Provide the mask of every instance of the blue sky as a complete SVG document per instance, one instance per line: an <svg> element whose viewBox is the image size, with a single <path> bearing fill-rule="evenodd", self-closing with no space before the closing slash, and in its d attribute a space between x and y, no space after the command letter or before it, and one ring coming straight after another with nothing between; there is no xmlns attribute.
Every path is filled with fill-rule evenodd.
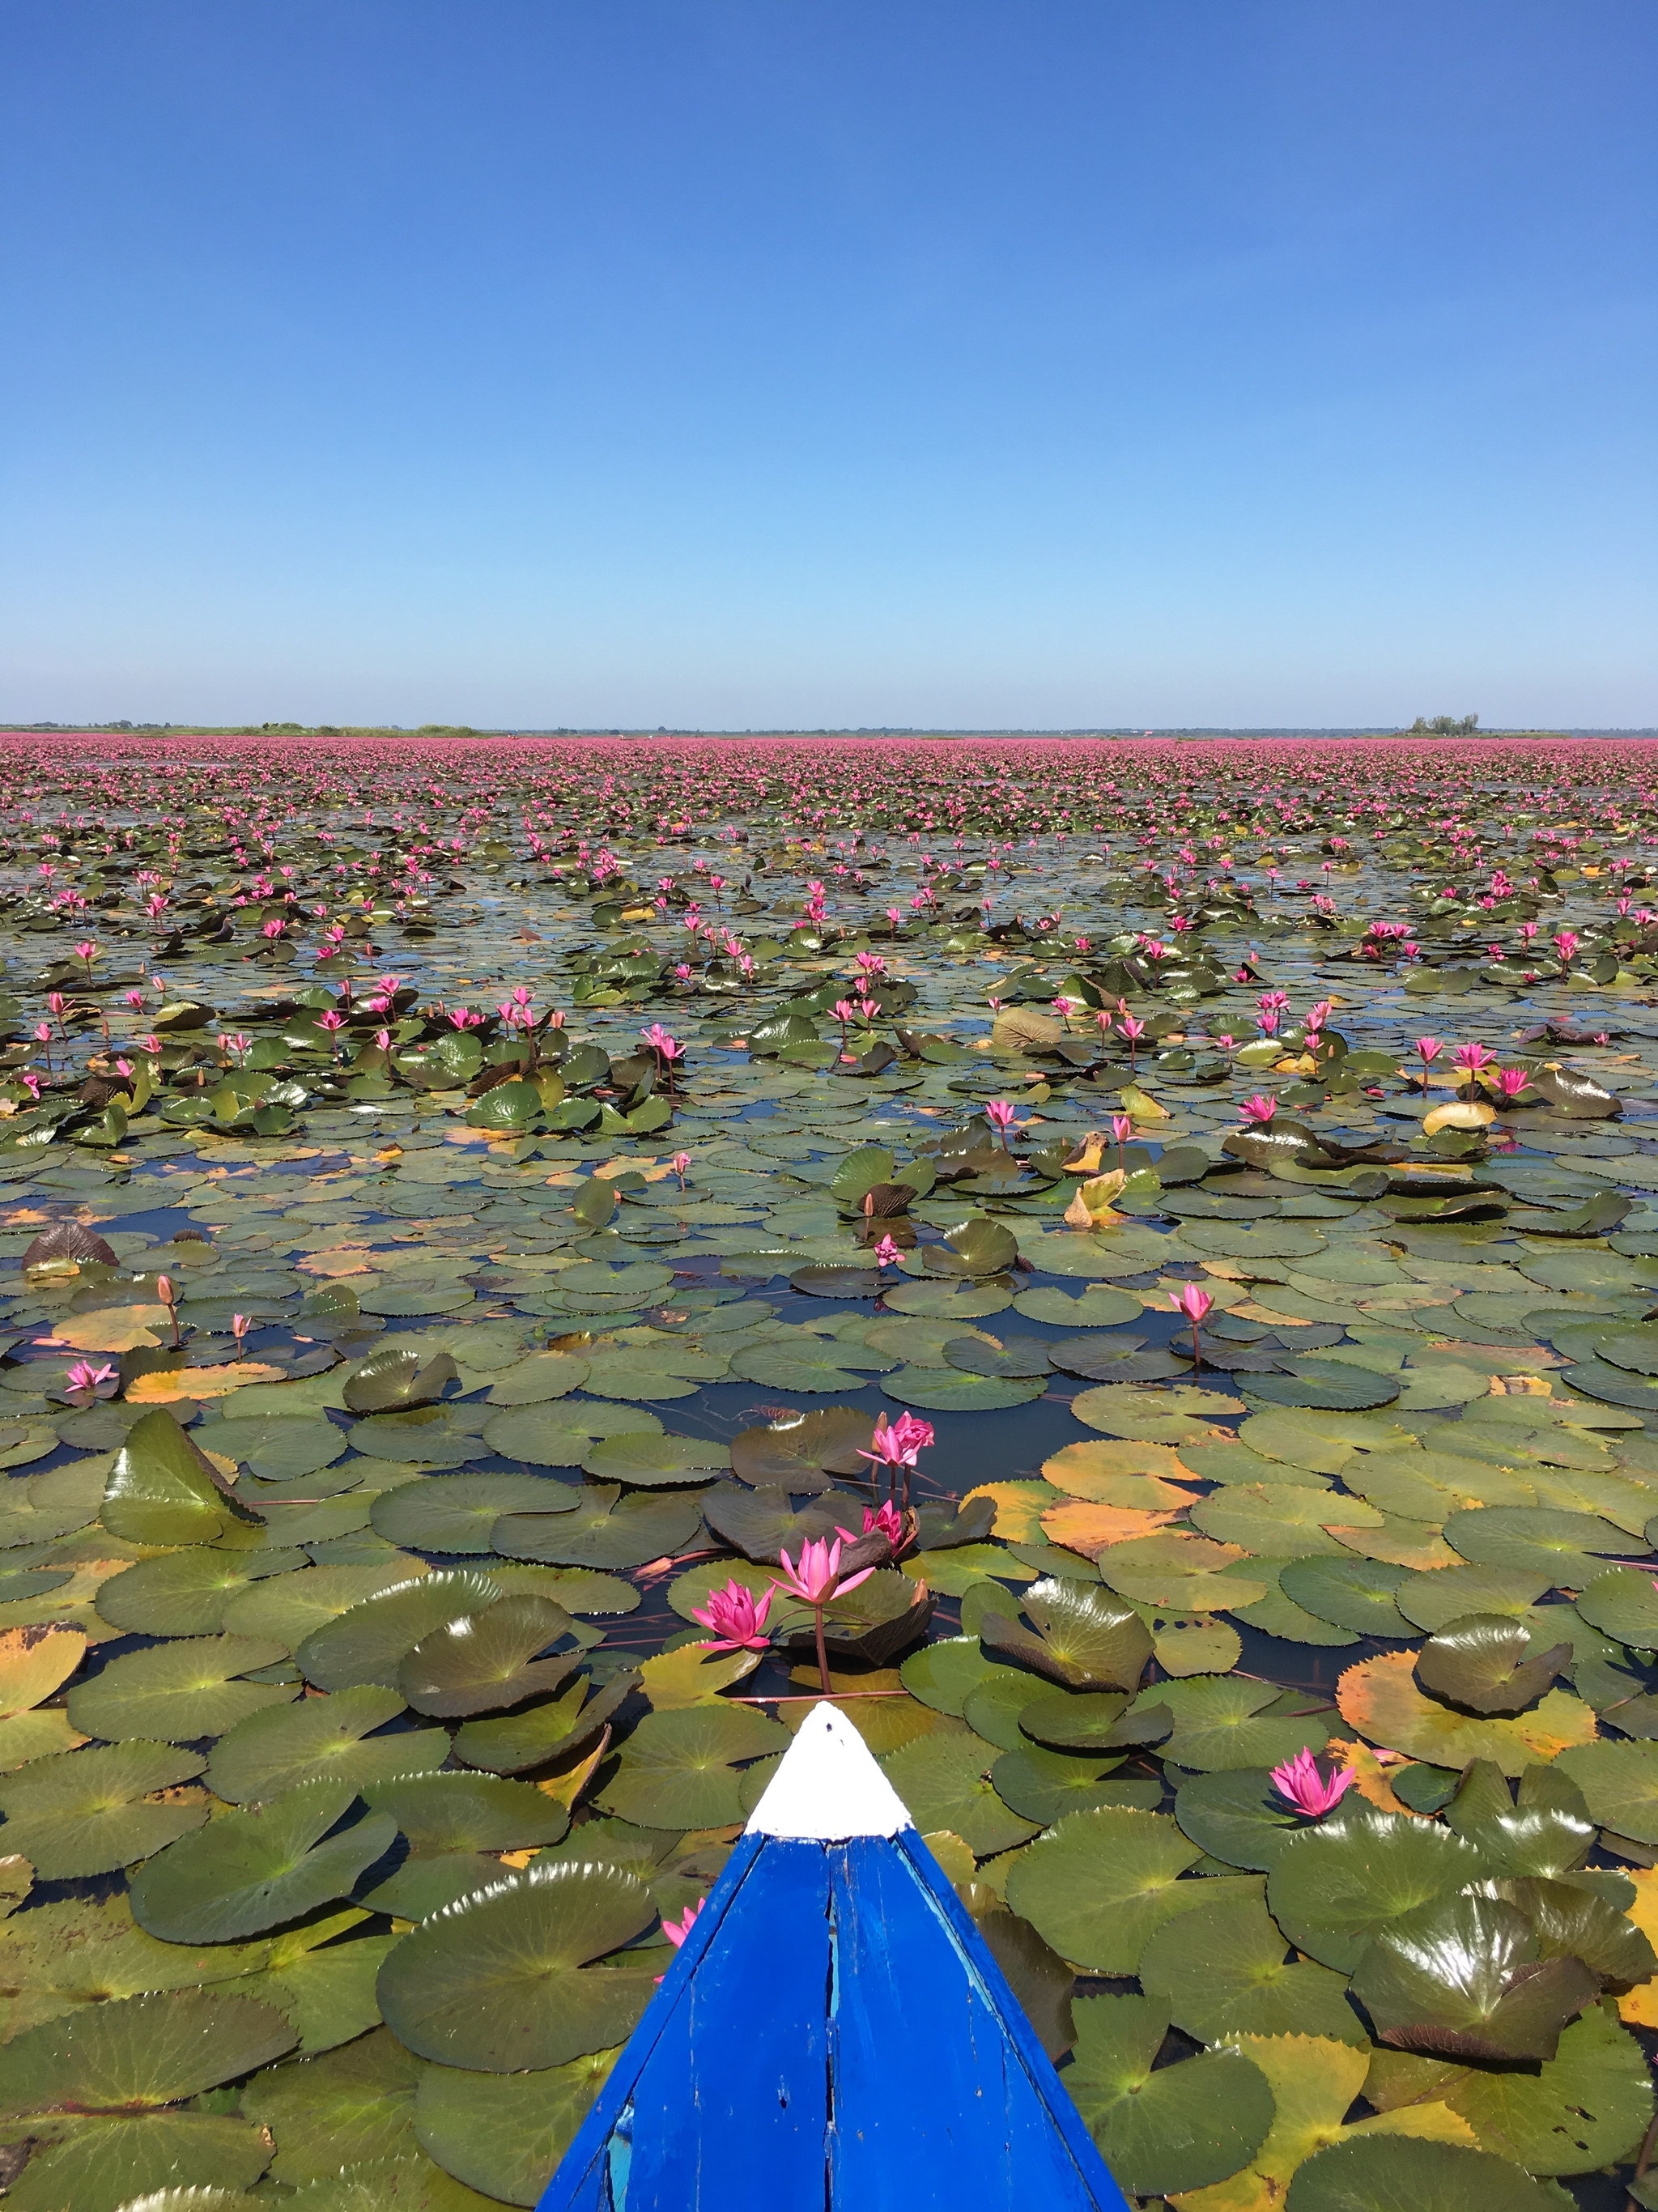
<svg viewBox="0 0 1658 2212"><path fill-rule="evenodd" d="M1521 725L1656 723L1658 18L1649 2L1351 0L64 0L0 11L0 714L24 720L116 717L701 726L1385 724L1442 710Z"/></svg>

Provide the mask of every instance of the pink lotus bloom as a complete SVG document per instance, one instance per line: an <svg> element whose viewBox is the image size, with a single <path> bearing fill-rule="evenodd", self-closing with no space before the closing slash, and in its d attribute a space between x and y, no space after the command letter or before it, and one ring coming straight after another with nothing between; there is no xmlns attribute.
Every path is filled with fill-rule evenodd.
<svg viewBox="0 0 1658 2212"><path fill-rule="evenodd" d="M1242 1103L1239 1110L1245 1121L1262 1126L1270 1123L1274 1117L1278 1108L1277 1097L1257 1093Z"/></svg>
<svg viewBox="0 0 1658 2212"><path fill-rule="evenodd" d="M1499 1096L1505 1101L1514 1100L1527 1085L1530 1079L1528 1071L1522 1068L1498 1069L1490 1080Z"/></svg>
<svg viewBox="0 0 1658 2212"><path fill-rule="evenodd" d="M839 1572L843 1544L838 1537L832 1541L823 1540L802 1543L798 1566L785 1550L779 1553L785 1579L775 1585L816 1609L857 1587L875 1571L871 1567L842 1579Z"/></svg>
<svg viewBox="0 0 1658 2212"><path fill-rule="evenodd" d="M987 1119L1001 1135L1005 1150L1009 1133L1014 1124L1016 1109L1012 1103L998 1099L987 1102L984 1110Z"/></svg>
<svg viewBox="0 0 1658 2212"><path fill-rule="evenodd" d="M683 1945L707 1900L702 1899L688 1907L679 1920L663 1917L663 1932L676 1950ZM654 1982L659 1986L664 1976L654 1976Z"/></svg>
<svg viewBox="0 0 1658 2212"><path fill-rule="evenodd" d="M231 1328L240 1352L252 1324L248 1316L240 1312L233 1313L231 1320Z"/></svg>
<svg viewBox="0 0 1658 2212"><path fill-rule="evenodd" d="M1494 1062L1498 1055L1482 1044L1472 1043L1459 1047L1452 1056L1455 1066L1471 1074Z"/></svg>
<svg viewBox="0 0 1658 2212"><path fill-rule="evenodd" d="M1569 964L1579 948L1580 940L1576 933L1569 930L1563 930L1553 937L1552 941L1564 964Z"/></svg>
<svg viewBox="0 0 1658 2212"><path fill-rule="evenodd" d="M903 1541L904 1531L902 1519L895 1504L890 1500L884 1500L877 1510L864 1508L861 1536L878 1534L885 1537L896 1547ZM838 1527L836 1534L849 1542L859 1540L852 1530Z"/></svg>
<svg viewBox="0 0 1658 2212"><path fill-rule="evenodd" d="M647 1048L670 1064L683 1056L683 1048L659 1024L653 1024L640 1032L641 1039Z"/></svg>
<svg viewBox="0 0 1658 2212"><path fill-rule="evenodd" d="M1188 1318L1195 1328L1206 1316L1214 1304L1212 1296L1195 1284L1187 1284L1179 1292L1171 1294L1171 1307Z"/></svg>
<svg viewBox="0 0 1658 2212"><path fill-rule="evenodd" d="M1131 1139L1135 1133L1133 1119L1127 1115L1117 1115L1111 1118L1111 1133L1119 1148Z"/></svg>
<svg viewBox="0 0 1658 2212"><path fill-rule="evenodd" d="M1310 1818L1321 1818L1337 1805L1358 1778L1351 1767L1342 1767L1327 1779L1321 1773L1309 1749L1304 1748L1291 1760L1272 1770L1270 1778L1273 1787L1297 1811Z"/></svg>
<svg viewBox="0 0 1658 2212"><path fill-rule="evenodd" d="M714 1633L708 1649L718 1651L744 1650L761 1652L768 1647L766 1625L773 1598L773 1589L768 1588L756 1602L753 1594L733 1577L723 1589L710 1589L704 1609L693 1609L693 1618Z"/></svg>
<svg viewBox="0 0 1658 2212"><path fill-rule="evenodd" d="M1426 1066L1439 1056L1443 1049L1442 1041L1432 1036L1423 1036L1415 1041L1414 1050Z"/></svg>
<svg viewBox="0 0 1658 2212"><path fill-rule="evenodd" d="M1139 1040L1145 1033L1146 1024L1126 1012L1121 1014L1115 1025L1119 1033L1132 1042Z"/></svg>
<svg viewBox="0 0 1658 2212"><path fill-rule="evenodd" d="M874 1256L878 1267L883 1268L898 1264L902 1257L901 1249L889 1235L884 1235L875 1249Z"/></svg>
<svg viewBox="0 0 1658 2212"><path fill-rule="evenodd" d="M63 1386L64 1395L78 1407L83 1407L98 1399L112 1397L118 1384L118 1370L112 1365L105 1364L94 1369L89 1362L82 1361L71 1365L66 1372Z"/></svg>
<svg viewBox="0 0 1658 2212"><path fill-rule="evenodd" d="M319 1016L318 1022L319 1027L331 1035L345 1026L344 1018L337 1010L331 1010Z"/></svg>
<svg viewBox="0 0 1658 2212"><path fill-rule="evenodd" d="M682 1151L673 1155L670 1164L671 1169L677 1179L679 1188L684 1190L686 1173L691 1164L691 1157L687 1152Z"/></svg>

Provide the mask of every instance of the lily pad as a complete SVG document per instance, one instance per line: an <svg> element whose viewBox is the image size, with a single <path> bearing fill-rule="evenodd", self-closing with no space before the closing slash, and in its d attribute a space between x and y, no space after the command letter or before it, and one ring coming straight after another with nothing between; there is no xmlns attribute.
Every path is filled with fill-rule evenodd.
<svg viewBox="0 0 1658 2212"><path fill-rule="evenodd" d="M208 1771L209 1787L231 1804L267 1800L303 1783L329 1779L361 1790L374 1779L441 1767L447 1755L449 1740L441 1729L401 1729L385 1735L376 1733L404 1713L406 1701L397 1691L366 1685L255 1713L228 1731L214 1747Z"/></svg>
<svg viewBox="0 0 1658 2212"><path fill-rule="evenodd" d="M483 1555L493 1550L491 1537L495 1524L504 1514L558 1513L576 1509L582 1493L576 1486L540 1475L483 1474L419 1476L378 1495L369 1518L376 1531L392 1543L450 1555Z"/></svg>
<svg viewBox="0 0 1658 2212"><path fill-rule="evenodd" d="M555 1514L519 1512L501 1516L492 1531L493 1547L507 1558L611 1571L629 1569L671 1553L692 1541L701 1524L700 1502L675 1495L643 1493L624 1496L616 1486L587 1486L579 1493L574 1510Z"/></svg>
<svg viewBox="0 0 1658 2212"><path fill-rule="evenodd" d="M398 1671L398 1689L417 1711L443 1717L463 1717L516 1705L531 1696L555 1692L574 1669L575 1656L540 1659L536 1656L572 1632L574 1623L564 1609L546 1597L528 1593L504 1596L481 1612L447 1620L422 1638L403 1659Z"/></svg>
<svg viewBox="0 0 1658 2212"><path fill-rule="evenodd" d="M1418 1655L1416 1668L1417 1682L1433 1697L1478 1714L1516 1714L1542 1695L1572 1661L1571 1644L1561 1644L1539 1652L1525 1625L1500 1614L1470 1614L1453 1622L1428 1640Z"/></svg>
<svg viewBox="0 0 1658 2212"><path fill-rule="evenodd" d="M1207 1885L1180 1882L1178 1877L1203 1855L1168 1816L1130 1808L1112 1808L1069 1814L1020 1853L1009 1869L1008 1903L1032 1923L1057 1952L1086 1972L1110 1975L1134 1975L1145 1942L1163 1923L1201 1902Z"/></svg>
<svg viewBox="0 0 1658 2212"><path fill-rule="evenodd" d="M1454 1894L1481 1877L1482 1863L1477 1850L1449 1831L1423 1820L1345 1804L1341 1814L1306 1827L1277 1853L1268 1875L1267 1905L1291 1942L1314 1959L1345 1974L1353 1972L1372 1936L1415 1908Z"/></svg>
<svg viewBox="0 0 1658 2212"><path fill-rule="evenodd" d="M459 1569L397 1583L363 1599L335 1619L312 1631L296 1648L293 1656L307 1680L319 1689L334 1690L369 1684L394 1688L400 1662L422 1638L449 1621L484 1610L501 1595L500 1586L482 1573Z"/></svg>
<svg viewBox="0 0 1658 2212"><path fill-rule="evenodd" d="M638 2020L654 1987L651 1971L592 1966L643 1932L657 1917L650 1893L635 1876L613 1865L544 1862L437 1913L396 1947L380 1970L378 1996L387 2024L409 2050L442 2064L498 2075L551 2068L622 2043Z"/></svg>
<svg viewBox="0 0 1658 2212"><path fill-rule="evenodd" d="M604 1810L646 1827L684 1829L718 1826L743 1818L740 1765L787 1748L789 1733L751 1708L717 1705L648 1713L627 1739L616 1770L595 1800Z"/></svg>
<svg viewBox="0 0 1658 2212"><path fill-rule="evenodd" d="M38 1758L0 1779L1 1852L22 1857L43 1881L71 1880L109 1873L147 1857L207 1821L209 1807L201 1795L149 1803L151 1794L169 1790L200 1774L206 1763L197 1753L179 1751L170 1745L134 1739L110 1746Z"/></svg>
<svg viewBox="0 0 1658 2212"><path fill-rule="evenodd" d="M614 2063L615 2051L599 2051L556 2068L508 2075L478 2073L448 2065L422 2069L414 2102L414 2125L418 2142L445 2171L495 2200L525 2206L535 2205Z"/></svg>
<svg viewBox="0 0 1658 2212"><path fill-rule="evenodd" d="M1238 2035L1307 2034L1368 2047L1369 2039L1359 2016L1347 2000L1345 1978L1324 1966L1290 1959L1284 1936L1258 1896L1230 1890L1224 1895L1166 1923L1151 1936L1141 1955L1139 1978L1145 1992L1167 2001L1174 2024L1205 2044L1224 2044Z"/></svg>
<svg viewBox="0 0 1658 2212"><path fill-rule="evenodd" d="M253 1935L297 1918L323 1904L348 1895L366 1869L387 1850L397 1832L390 1816L374 1814L340 1827L357 1794L353 1783L323 1780L301 1784L258 1806L231 1812L149 1861L131 1880L132 1911L140 1925L167 1942L212 1943Z"/></svg>
<svg viewBox="0 0 1658 2212"><path fill-rule="evenodd" d="M1023 1591L1017 1602L1030 1626L1023 1629L1008 1614L991 1613L981 1618L981 1636L987 1647L997 1655L1016 1659L1067 1688L1079 1690L1132 1690L1137 1686L1153 1650L1151 1632L1135 1608L1100 1588L1046 1577Z"/></svg>
<svg viewBox="0 0 1658 2212"><path fill-rule="evenodd" d="M126 1738L150 1738L183 1743L220 1735L236 1723L267 1706L289 1703L298 1695L298 1685L238 1679L286 1658L285 1647L270 1641L227 1634L160 1644L110 1660L95 1677L72 1688L68 1701L70 1723L85 1734L113 1741Z"/></svg>
<svg viewBox="0 0 1658 2212"><path fill-rule="evenodd" d="M1169 2012L1159 1998L1149 1996L1090 1997L1074 2006L1078 2046L1065 2081L1115 2179L1138 2195L1195 2191L1239 2172L1265 2140L1274 2113L1272 2093L1260 2070L1233 2045L1159 2068L1154 2063L1169 2027Z"/></svg>

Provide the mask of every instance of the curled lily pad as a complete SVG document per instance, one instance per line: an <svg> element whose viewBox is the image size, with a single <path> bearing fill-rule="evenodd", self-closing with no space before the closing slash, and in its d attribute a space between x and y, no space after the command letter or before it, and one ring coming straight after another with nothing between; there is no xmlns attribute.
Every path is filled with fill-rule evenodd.
<svg viewBox="0 0 1658 2212"><path fill-rule="evenodd" d="M135 1422L117 1453L109 1473L100 1517L110 1533L149 1547L211 1543L236 1526L258 1527L258 1516L234 1498L212 1467L163 1406Z"/></svg>
<svg viewBox="0 0 1658 2212"><path fill-rule="evenodd" d="M380 1969L378 1992L384 2017L401 2042L423 2057L479 2071L504 2074L556 2066L624 2041L653 1992L650 1969L595 1968L592 1963L632 1941L654 1921L657 1909L642 1881L618 1867L570 1860L540 1863L432 1917L394 1949Z"/></svg>
<svg viewBox="0 0 1658 2212"><path fill-rule="evenodd" d="M1570 1644L1558 1644L1533 1653L1533 1640L1524 1624L1498 1614L1470 1614L1453 1622L1426 1641L1416 1660L1416 1680L1430 1695L1479 1714L1515 1714L1541 1696L1572 1661Z"/></svg>
<svg viewBox="0 0 1658 2212"><path fill-rule="evenodd" d="M509 1712L465 1721L454 1736L454 1755L469 1766L507 1775L555 1765L565 1765L598 1738L614 1714L638 1686L638 1675L623 1671L593 1693L587 1676L579 1674L550 1695L537 1696Z"/></svg>
<svg viewBox="0 0 1658 2212"><path fill-rule="evenodd" d="M227 1634L155 1645L109 1661L97 1675L71 1690L68 1702L71 1723L84 1733L112 1741L143 1737L181 1743L222 1734L235 1723L267 1706L288 1703L298 1694L297 1685L239 1679L287 1657L284 1646L265 1640Z"/></svg>
<svg viewBox="0 0 1658 2212"><path fill-rule="evenodd" d="M361 1790L371 1779L441 1767L448 1752L448 1738L439 1729L400 1729L390 1734L376 1733L403 1715L405 1699L396 1691L365 1685L255 1713L230 1729L215 1747L209 1768L208 1784L218 1796L234 1803L267 1800L303 1783L328 1778Z"/></svg>
<svg viewBox="0 0 1658 2212"><path fill-rule="evenodd" d="M257 1807L232 1812L149 1860L131 1881L132 1913L141 1926L166 1942L209 1943L246 1936L297 1918L319 1905L349 1894L364 1870L385 1852L397 1834L390 1816L374 1814L339 1827L357 1795L354 1784L328 1780L303 1784Z"/></svg>
<svg viewBox="0 0 1658 2212"><path fill-rule="evenodd" d="M1599 1978L1575 1956L1540 1960L1537 1938L1521 1911L1500 1900L1473 1896L1440 1896L1380 1928L1358 1960L1352 1979L1353 1993L1368 2011L1379 2041L1437 2057L1488 2062L1553 2059L1562 2028L1599 1992Z"/></svg>
<svg viewBox="0 0 1658 2212"><path fill-rule="evenodd" d="M201 1794L159 1802L145 1802L155 1793L169 1790L200 1774L206 1762L200 1755L165 1744L135 1739L106 1747L72 1751L34 1759L0 1780L0 1853L21 1856L43 1880L67 1880L106 1874L147 1857L206 1821L209 1804Z"/></svg>
<svg viewBox="0 0 1658 2212"><path fill-rule="evenodd" d="M357 1364L343 1386L343 1404L352 1413L368 1414L436 1405L448 1387L459 1382L459 1370L447 1352L430 1352L392 1342L380 1346Z"/></svg>
<svg viewBox="0 0 1658 2212"><path fill-rule="evenodd" d="M546 1597L528 1593L504 1596L481 1612L448 1620L424 1636L403 1659L398 1671L398 1687L416 1711L444 1717L460 1717L516 1705L532 1695L555 1692L574 1669L575 1657L538 1660L536 1656L573 1632L574 1623L564 1609Z"/></svg>
<svg viewBox="0 0 1658 2212"><path fill-rule="evenodd" d="M501 1596L500 1586L481 1573L459 1570L398 1583L361 1601L346 1612L309 1632L293 1654L307 1680L320 1689L337 1690L367 1683L394 1687L401 1659L425 1636L447 1621L483 1610Z"/></svg>
<svg viewBox="0 0 1658 2212"><path fill-rule="evenodd" d="M1135 1608L1101 1588L1048 1577L1030 1585L1018 1601L1030 1628L1022 1628L1005 1613L989 1613L981 1619L981 1636L986 1645L999 1655L1016 1658L1068 1688L1080 1690L1132 1690L1137 1686L1152 1651L1152 1636Z"/></svg>
<svg viewBox="0 0 1658 2212"><path fill-rule="evenodd" d="M1424 1695L1414 1680L1411 1652L1388 1653L1355 1665L1340 1677L1337 1694L1343 1717L1370 1741L1436 1765L1460 1766L1476 1758L1490 1759L1506 1773L1517 1774L1536 1759L1553 1758L1567 1747L1591 1742L1596 1732L1595 1715L1584 1701L1557 1687L1519 1715L1469 1716Z"/></svg>
<svg viewBox="0 0 1658 2212"><path fill-rule="evenodd" d="M337 1618L367 1596L424 1575L427 1563L392 1552L382 1565L310 1567L295 1574L257 1583L226 1601L224 1626L234 1633L270 1638L291 1653L313 1630Z"/></svg>

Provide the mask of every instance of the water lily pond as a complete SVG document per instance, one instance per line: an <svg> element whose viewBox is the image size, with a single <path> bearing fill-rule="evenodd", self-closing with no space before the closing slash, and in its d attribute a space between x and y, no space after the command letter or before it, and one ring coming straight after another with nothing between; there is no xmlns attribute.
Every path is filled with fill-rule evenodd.
<svg viewBox="0 0 1658 2212"><path fill-rule="evenodd" d="M826 1675L971 1911L1125 2191L1182 2212L1592 2212L1658 2204L1650 2052L1658 2013L1658 793L1648 745L306 741L9 738L0 764L0 2175L15 2212L382 2212L533 2204Z"/></svg>

